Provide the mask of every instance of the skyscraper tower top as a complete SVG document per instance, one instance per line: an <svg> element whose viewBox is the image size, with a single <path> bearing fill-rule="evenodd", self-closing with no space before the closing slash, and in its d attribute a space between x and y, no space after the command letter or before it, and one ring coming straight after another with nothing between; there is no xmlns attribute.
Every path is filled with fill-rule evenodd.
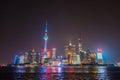
<svg viewBox="0 0 120 80"><path fill-rule="evenodd" d="M82 51L82 41L80 37L78 39L78 44L79 52Z"/></svg>

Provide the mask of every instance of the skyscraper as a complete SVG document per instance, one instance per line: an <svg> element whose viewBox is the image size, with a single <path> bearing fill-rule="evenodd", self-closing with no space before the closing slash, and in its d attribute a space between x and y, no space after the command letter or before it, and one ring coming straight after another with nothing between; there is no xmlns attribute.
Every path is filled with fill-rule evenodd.
<svg viewBox="0 0 120 80"><path fill-rule="evenodd" d="M83 51L82 46L82 42L81 38L78 38L78 51L79 53Z"/></svg>
<svg viewBox="0 0 120 80"><path fill-rule="evenodd" d="M37 55L34 48L33 50L32 48L31 54L30 52L31 58L31 63L33 64L37 63L36 60L37 62L36 58L37 60Z"/></svg>
<svg viewBox="0 0 120 80"><path fill-rule="evenodd" d="M99 48L97 50L97 63L99 64L103 64L103 61L102 50L103 49Z"/></svg>
<svg viewBox="0 0 120 80"><path fill-rule="evenodd" d="M19 58L19 64L24 64L24 55L20 55Z"/></svg>
<svg viewBox="0 0 120 80"><path fill-rule="evenodd" d="M19 64L19 62L20 60L18 55L15 55L14 58L14 64Z"/></svg>
<svg viewBox="0 0 120 80"><path fill-rule="evenodd" d="M29 53L27 52L25 52L24 57L24 63L30 63L29 58Z"/></svg>
<svg viewBox="0 0 120 80"><path fill-rule="evenodd" d="M82 62L84 58L84 52L82 48L82 39L80 38L78 38L78 53L80 58L80 62Z"/></svg>
<svg viewBox="0 0 120 80"><path fill-rule="evenodd" d="M56 48L53 48L52 51L52 59L56 59Z"/></svg>

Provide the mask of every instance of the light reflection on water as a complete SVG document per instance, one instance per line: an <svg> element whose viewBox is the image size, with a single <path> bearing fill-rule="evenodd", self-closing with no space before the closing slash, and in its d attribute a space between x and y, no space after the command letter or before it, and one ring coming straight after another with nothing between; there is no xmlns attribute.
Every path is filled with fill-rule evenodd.
<svg viewBox="0 0 120 80"><path fill-rule="evenodd" d="M39 67L25 67L19 66L21 67L15 67L14 70L15 68L14 72L11 73L13 74L9 74L10 76L10 78L6 79L6 80L10 80L11 77L13 78L11 80L112 80L110 79L115 80L120 80L120 78L118 78L120 74L120 68L108 68L104 66L94 67L87 67L89 66L85 67L87 66L83 67L77 66L76 67L72 66L54 67L49 67L51 66L43 67L45 66ZM5 80L4 78L2 79L0 77L0 80Z"/></svg>

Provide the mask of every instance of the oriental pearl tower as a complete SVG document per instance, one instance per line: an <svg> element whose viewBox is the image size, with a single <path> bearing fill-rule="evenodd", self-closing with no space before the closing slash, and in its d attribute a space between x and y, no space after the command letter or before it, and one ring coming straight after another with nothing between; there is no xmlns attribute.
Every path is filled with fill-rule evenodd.
<svg viewBox="0 0 120 80"><path fill-rule="evenodd" d="M46 58L47 56L47 43L48 37L47 33L48 35L47 30L48 32L47 27L47 22L46 20L45 32L44 38L43 36L45 42L44 43L44 52L43 57Z"/></svg>

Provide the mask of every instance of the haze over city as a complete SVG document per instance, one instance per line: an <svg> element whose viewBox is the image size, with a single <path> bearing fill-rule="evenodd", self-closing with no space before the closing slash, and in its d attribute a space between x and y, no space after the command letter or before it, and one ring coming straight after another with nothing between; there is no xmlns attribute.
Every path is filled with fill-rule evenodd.
<svg viewBox="0 0 120 80"><path fill-rule="evenodd" d="M21 2L23 1L9 1L1 2L1 11L0 15L1 19L0 24L0 38L1 36L0 43L0 63L11 63L15 54L22 54L22 52L28 51L34 48L35 50L40 51L44 48L44 42L43 38L46 20L47 20L48 24L48 33L49 37L48 42L48 49L57 48L57 54L59 55L63 55L64 53L64 46L68 41L72 41L75 44L79 36L82 38L83 42L83 49L90 49L91 51L95 51L98 47L102 48L103 52L103 54L107 57L109 61L119 60L120 55L119 51L120 45L120 34L119 30L120 22L119 24L120 18L119 14L120 14L119 6L118 2L98 1L68 1L53 1L45 0L43 1L37 2L27 1Z"/></svg>

